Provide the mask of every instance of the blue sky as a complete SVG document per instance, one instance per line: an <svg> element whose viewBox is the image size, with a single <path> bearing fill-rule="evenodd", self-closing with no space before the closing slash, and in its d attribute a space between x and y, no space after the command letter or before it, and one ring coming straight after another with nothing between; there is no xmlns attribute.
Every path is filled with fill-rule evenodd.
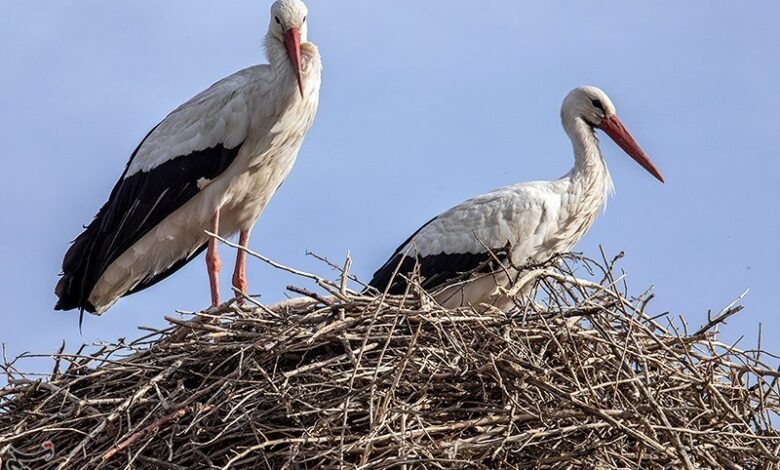
<svg viewBox="0 0 780 470"><path fill-rule="evenodd" d="M723 338L754 344L759 324L763 322L766 348L780 350L776 279L780 190L776 139L780 132L779 3L775 1L737 2L687 1L520 2L516 1L404 0L385 2L310 0L310 39L319 45L325 65L320 111L290 177L271 203L254 231L250 247L282 263L329 274L306 250L340 261L350 250L356 273L367 279L401 241L432 216L469 197L512 182L559 177L573 164L570 145L560 126L558 112L565 93L579 84L599 85L613 98L620 116L669 181L661 186L605 138L603 147L618 193L577 249L596 257L601 244L609 254L626 251L623 267L636 294L653 285L657 294L651 310L685 315L692 327L704 321L708 309L720 309L748 287L747 312L728 323ZM53 352L64 338L71 349L82 343L137 336L137 325L159 326L176 310L206 307L209 297L204 261L200 258L157 287L120 301L101 318L87 317L80 335L77 313L52 312L53 290L65 248L103 203L133 149L148 130L176 106L225 75L265 60L261 46L268 20L269 1L140 0L63 2L8 0L0 16L0 132L3 178L0 192L3 319L0 335L10 357L24 351ZM285 285L306 283L253 261L249 267L250 289L268 303L282 298ZM228 267L233 253L221 250Z"/></svg>

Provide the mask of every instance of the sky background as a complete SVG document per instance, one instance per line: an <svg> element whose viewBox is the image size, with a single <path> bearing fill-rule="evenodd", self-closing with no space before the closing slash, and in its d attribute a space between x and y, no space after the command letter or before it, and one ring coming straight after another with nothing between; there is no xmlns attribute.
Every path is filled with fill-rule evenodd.
<svg viewBox="0 0 780 470"><path fill-rule="evenodd" d="M434 215L470 197L515 182L559 177L573 165L570 144L559 123L559 107L568 90L582 84L598 85L612 97L621 118L666 177L667 185L659 184L605 138L602 146L618 192L577 249L592 257L624 251L630 289L637 294L654 285L657 296L649 309L685 315L692 327L703 323L708 309L719 310L748 288L747 310L723 328L725 340L745 336L745 346L755 344L759 323L764 324L764 347L780 353L777 278L780 186L777 138L780 133L780 55L780 2L653 1L537 2L516 1L402 0L391 2L309 0L310 39L318 45L325 62L320 110L290 177L271 202L254 231L250 247L282 263L331 276L335 275L306 254L307 250L340 261L351 251L354 272L365 280L411 232ZM0 13L0 133L3 183L0 187L0 285L3 292L0 337L9 358L25 351L51 353L65 340L70 351L84 343L138 336L137 325L158 326L177 309L196 310L209 305L209 292L204 262L200 258L157 287L121 300L101 318L87 316L79 334L77 312L53 312L54 287L66 247L104 202L133 149L150 128L181 103L225 75L265 60L261 43L268 24L269 1L141 0L37 0L4 0ZM255 261L248 266L250 289L268 303L282 299L286 284L311 285ZM233 253L224 247L223 295L227 296Z"/></svg>

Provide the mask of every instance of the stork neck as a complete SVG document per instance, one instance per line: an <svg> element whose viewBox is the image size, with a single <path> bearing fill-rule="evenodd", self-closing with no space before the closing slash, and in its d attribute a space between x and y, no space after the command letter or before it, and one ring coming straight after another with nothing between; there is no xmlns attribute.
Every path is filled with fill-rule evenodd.
<svg viewBox="0 0 780 470"><path fill-rule="evenodd" d="M288 85L287 89L291 94L293 89L298 97L298 87L294 69L286 48L284 43L269 33L265 39L265 47L267 59L270 67L273 72L276 79L282 81L286 81ZM310 91L319 91L319 84L321 68L321 64L318 49L313 43L307 42L301 42L301 65L304 81L304 87L308 87L317 84Z"/></svg>
<svg viewBox="0 0 780 470"><path fill-rule="evenodd" d="M613 189L612 181L607 167L601 153L594 129L580 117L575 117L570 119L564 119L564 127L572 143L575 160L575 166L568 175L571 179L573 186L577 187L584 194L594 199L592 202L596 205L603 204Z"/></svg>
<svg viewBox="0 0 780 470"><path fill-rule="evenodd" d="M265 47L267 59L272 69L277 70L286 67L291 67L289 64L289 60L286 49L283 43L269 32L265 38Z"/></svg>
<svg viewBox="0 0 780 470"><path fill-rule="evenodd" d="M564 120L564 128L572 143L575 160L575 171L588 171L604 164L595 134L594 129L580 117Z"/></svg>

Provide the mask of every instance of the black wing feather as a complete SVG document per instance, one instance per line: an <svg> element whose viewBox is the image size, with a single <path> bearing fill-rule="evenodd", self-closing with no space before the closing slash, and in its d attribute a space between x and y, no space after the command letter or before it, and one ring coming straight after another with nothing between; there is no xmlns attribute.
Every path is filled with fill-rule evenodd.
<svg viewBox="0 0 780 470"><path fill-rule="evenodd" d="M399 245L389 259L374 274L371 281L369 282L369 286L384 291L390 281L392 280L393 274L401 261L400 252L417 234L434 221L438 217L434 217L420 227L409 237L405 241ZM402 273L411 272L408 266L402 266L398 269L398 273ZM392 295L397 292L391 292ZM412 261L412 269L414 264Z"/></svg>
<svg viewBox="0 0 780 470"><path fill-rule="evenodd" d="M388 261L375 272L369 286L383 291L387 288L390 295L400 295L407 289L407 280L418 266L421 280L420 285L427 291L433 291L452 282L461 280L465 275L478 272L494 272L499 267L493 262L495 258L487 251L480 253L459 253L452 254L444 253L422 256L409 255L405 256L401 250L422 230L437 218L427 222L398 247ZM503 248L492 250L496 258L503 262L506 257ZM393 276L397 269L397 276Z"/></svg>
<svg viewBox="0 0 780 470"><path fill-rule="evenodd" d="M201 178L214 179L227 169L236 157L241 145L228 149L220 145L171 159L146 172L138 172L126 178L127 169L138 151L134 152L122 177L114 187L108 200L85 230L74 242L66 254L63 263L63 274L55 290L59 300L55 307L57 311L77 308L93 313L95 309L87 299L95 284L111 263L164 219L187 202L199 192L198 182ZM166 271L145 281L129 293L135 292L158 282L186 264L194 256L190 256L186 260L178 262Z"/></svg>

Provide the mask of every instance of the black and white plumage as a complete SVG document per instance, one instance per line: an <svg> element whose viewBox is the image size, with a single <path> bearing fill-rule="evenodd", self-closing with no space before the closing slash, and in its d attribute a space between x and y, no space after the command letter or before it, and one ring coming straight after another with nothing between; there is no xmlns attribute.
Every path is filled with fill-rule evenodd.
<svg viewBox="0 0 780 470"><path fill-rule="evenodd" d="M55 308L59 310L79 309L101 314L121 297L153 285L171 274L208 248L207 262L211 282L213 303L219 301L217 275L220 265L215 243L204 231L210 230L224 236L241 233L240 243L245 246L252 227L271 197L292 168L304 137L312 123L318 107L321 65L317 47L307 41L307 7L299 0L279 0L272 5L269 29L264 42L269 64L250 67L223 79L174 110L146 136L135 151L106 203L86 229L73 243L64 258L61 278L55 290L59 300ZM232 283L243 292L247 289L242 255L238 256Z"/></svg>
<svg viewBox="0 0 780 470"><path fill-rule="evenodd" d="M581 87L572 91L565 99L561 110L562 124L572 142L575 156L575 167L568 173L557 180L522 183L502 188L466 201L436 217L423 226L397 249L386 263L377 270L369 284L376 289L394 294L402 293L415 270L419 271L419 284L429 292L435 292L437 301L446 307L487 304L504 307L510 302L503 289L518 275L516 267L547 261L555 255L571 250L590 227L612 191L612 182L598 145L594 130L601 129L644 168L663 183L662 176L616 117L614 105L604 92L594 87Z"/></svg>

